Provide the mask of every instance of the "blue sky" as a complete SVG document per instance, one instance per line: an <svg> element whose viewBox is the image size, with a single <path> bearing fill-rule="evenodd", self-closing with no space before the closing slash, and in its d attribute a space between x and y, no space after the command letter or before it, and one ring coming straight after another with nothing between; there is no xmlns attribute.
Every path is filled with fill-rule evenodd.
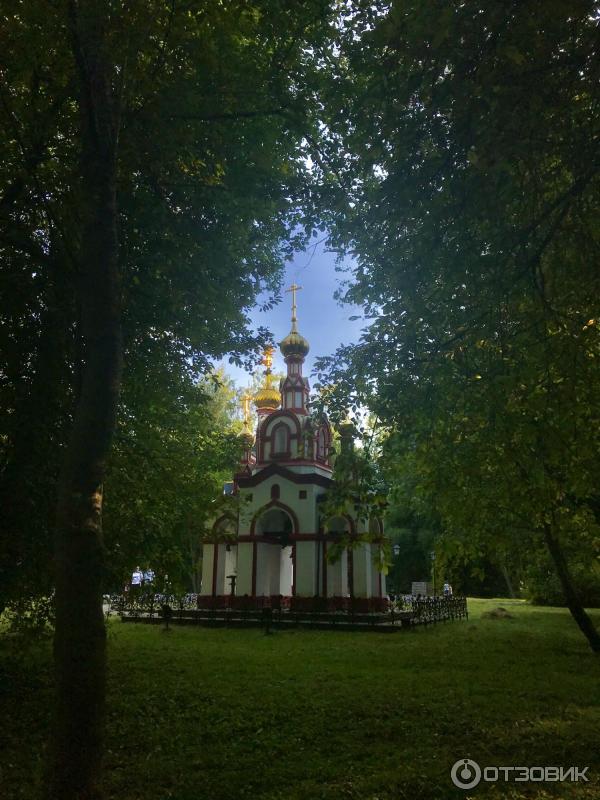
<svg viewBox="0 0 600 800"><path fill-rule="evenodd" d="M365 323L361 320L349 320L352 316L361 314L360 308L339 304L334 298L335 291L347 276L336 271L336 254L326 251L323 243L311 245L308 250L297 254L293 261L286 265L284 288L289 287L293 281L303 287L297 294L298 331L310 342L310 351L305 362L304 375L310 377L316 357L332 354L339 345L356 342ZM291 293L283 293L283 302L270 311L262 312L257 308L251 315L253 324L267 326L272 332L277 343L289 332L291 325ZM225 371L241 386L246 385L250 378L245 372L224 360ZM285 364L278 349L274 355L274 371L284 371Z"/></svg>

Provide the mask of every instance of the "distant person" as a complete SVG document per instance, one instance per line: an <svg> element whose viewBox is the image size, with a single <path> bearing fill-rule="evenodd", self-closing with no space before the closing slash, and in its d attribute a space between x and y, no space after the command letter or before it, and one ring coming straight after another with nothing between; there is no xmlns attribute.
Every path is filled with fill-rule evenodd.
<svg viewBox="0 0 600 800"><path fill-rule="evenodd" d="M132 600L136 599L139 595L141 591L143 580L143 574L141 570L139 564L133 572L131 578L131 598Z"/></svg>
<svg viewBox="0 0 600 800"><path fill-rule="evenodd" d="M143 576L143 581L144 585L148 586L152 586L154 582L155 578L155 573L150 567L144 571Z"/></svg>
<svg viewBox="0 0 600 800"><path fill-rule="evenodd" d="M443 588L443 593L445 597L451 597L453 592L452 587L448 582L445 582Z"/></svg>
<svg viewBox="0 0 600 800"><path fill-rule="evenodd" d="M131 586L141 586L143 579L143 573L140 567L136 565L136 567L132 574L131 579Z"/></svg>

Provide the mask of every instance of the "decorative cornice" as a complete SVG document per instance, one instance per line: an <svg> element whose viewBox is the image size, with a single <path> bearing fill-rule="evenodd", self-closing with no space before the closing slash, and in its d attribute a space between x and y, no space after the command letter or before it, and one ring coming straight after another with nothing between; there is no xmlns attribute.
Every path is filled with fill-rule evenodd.
<svg viewBox="0 0 600 800"><path fill-rule="evenodd" d="M276 475L297 484L315 484L327 489L332 484L332 479L316 473L310 474L298 474L278 463L270 463L268 466L251 476L240 476L238 480L238 486L241 488L247 488L254 487L271 477ZM296 462L300 464L306 465L306 462ZM313 465L313 462L308 462L309 465Z"/></svg>

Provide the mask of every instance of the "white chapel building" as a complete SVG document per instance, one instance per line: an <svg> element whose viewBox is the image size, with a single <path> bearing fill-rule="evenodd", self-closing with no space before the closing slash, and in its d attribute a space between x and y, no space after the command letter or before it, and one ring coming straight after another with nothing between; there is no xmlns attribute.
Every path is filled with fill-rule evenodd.
<svg viewBox="0 0 600 800"><path fill-rule="evenodd" d="M215 608L289 608L295 610L331 610L382 611L387 607L385 577L379 570L383 531L381 521L373 518L365 525L350 513L327 519L319 512L323 497L332 483L332 432L326 417L316 423L309 413L309 383L301 370L310 345L297 329L295 292L298 288L294 283L292 290L292 324L290 333L279 344L288 372L277 389L273 384L271 350L265 354L265 381L253 399L259 417L255 437L247 427L248 411L243 435L245 450L240 469L234 477L233 490L238 497L237 511L225 514L215 521L210 539L203 546L202 589L198 605ZM328 557L328 549L341 540L351 543L335 561ZM341 425L342 446L352 446L352 425Z"/></svg>

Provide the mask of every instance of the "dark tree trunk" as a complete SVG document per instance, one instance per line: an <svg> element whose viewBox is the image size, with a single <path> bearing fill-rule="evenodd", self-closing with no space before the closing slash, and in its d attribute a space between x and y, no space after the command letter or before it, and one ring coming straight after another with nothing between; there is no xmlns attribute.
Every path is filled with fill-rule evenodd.
<svg viewBox="0 0 600 800"><path fill-rule="evenodd" d="M503 560L500 567L507 589L509 597L514 599L516 596L510 575L506 566L506 564Z"/></svg>
<svg viewBox="0 0 600 800"><path fill-rule="evenodd" d="M103 553L102 530L102 485L115 424L121 373L120 296L118 262L116 184L117 117L111 85L111 71L105 51L104 25L106 13L101 3L72 0L70 7L72 38L80 89L79 96L81 127L81 229L78 296L81 312L81 383L71 433L60 476L55 547L56 591L56 624L54 651L57 682L57 702L48 787L49 796L57 800L90 800L101 796L100 785L105 697L105 631L102 607Z"/></svg>
<svg viewBox="0 0 600 800"><path fill-rule="evenodd" d="M575 621L588 641L593 652L600 653L600 636L583 606L573 583L567 563L561 547L554 533L550 524L544 524L544 538L557 572L568 608Z"/></svg>

